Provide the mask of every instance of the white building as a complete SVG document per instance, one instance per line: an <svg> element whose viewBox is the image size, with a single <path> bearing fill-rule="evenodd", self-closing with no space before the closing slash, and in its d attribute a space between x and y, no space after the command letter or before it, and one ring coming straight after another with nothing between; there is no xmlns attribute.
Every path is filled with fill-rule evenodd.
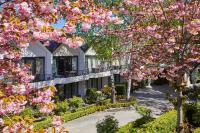
<svg viewBox="0 0 200 133"><path fill-rule="evenodd" d="M79 95L83 96L88 88L93 88L101 89L105 85L109 85L109 81L111 73L110 68L104 64L104 67L102 67L102 62L97 59L95 51L85 45L77 49L73 49L63 44L57 44L56 42L52 42L50 46L46 47L40 42L36 44L30 44L28 48L22 50L22 54L23 52L23 57L22 61L26 64L31 64L30 74L36 77L32 83L33 88L41 88L45 86L54 85L57 87L58 91L62 91L62 92L66 98L70 98L75 95ZM123 82L122 78L119 76L120 68L112 71L115 72L115 76L116 82ZM119 67L119 63L115 63Z"/></svg>

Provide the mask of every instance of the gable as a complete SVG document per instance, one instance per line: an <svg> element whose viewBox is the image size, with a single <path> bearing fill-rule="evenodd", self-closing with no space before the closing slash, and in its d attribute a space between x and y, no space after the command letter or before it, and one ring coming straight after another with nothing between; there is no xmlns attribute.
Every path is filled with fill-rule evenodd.
<svg viewBox="0 0 200 133"><path fill-rule="evenodd" d="M92 48L88 48L90 49L84 54L87 55L96 55L95 49L94 51Z"/></svg>
<svg viewBox="0 0 200 133"><path fill-rule="evenodd" d="M59 45L61 46L59 47L53 52L53 56L78 56L78 49L69 48L68 46L61 44L63 45Z"/></svg>

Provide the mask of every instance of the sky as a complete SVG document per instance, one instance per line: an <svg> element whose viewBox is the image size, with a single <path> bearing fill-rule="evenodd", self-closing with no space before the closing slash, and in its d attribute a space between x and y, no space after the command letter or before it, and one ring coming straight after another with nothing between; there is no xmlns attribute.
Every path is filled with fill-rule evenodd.
<svg viewBox="0 0 200 133"><path fill-rule="evenodd" d="M51 25L55 28L58 29L62 29L63 28L65 24L65 20L63 19L61 19L57 21L57 23Z"/></svg>

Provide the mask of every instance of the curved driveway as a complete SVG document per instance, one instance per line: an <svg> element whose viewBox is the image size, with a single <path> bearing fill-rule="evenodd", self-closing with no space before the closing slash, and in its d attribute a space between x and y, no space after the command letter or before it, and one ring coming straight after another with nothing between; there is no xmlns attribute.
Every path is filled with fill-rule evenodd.
<svg viewBox="0 0 200 133"><path fill-rule="evenodd" d="M120 108L118 109L111 109L104 111L94 113L87 116L82 117L71 121L64 124L63 126L71 133L96 133L96 122L103 119L106 115L112 115L119 121L119 125L121 126L126 124L127 123L135 120L141 117L140 114L137 113L134 108L132 109L124 108ZM163 85L165 86L153 86L153 89L141 89L137 91L135 91L132 95L136 97L139 105L143 105L146 106L152 110L152 115L156 117L160 115L163 112L173 107L166 98L166 93L171 93L171 91L167 85Z"/></svg>

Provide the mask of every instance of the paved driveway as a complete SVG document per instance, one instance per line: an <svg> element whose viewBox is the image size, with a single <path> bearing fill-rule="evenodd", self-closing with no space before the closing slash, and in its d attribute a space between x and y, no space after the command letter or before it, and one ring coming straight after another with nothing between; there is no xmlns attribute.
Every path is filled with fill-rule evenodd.
<svg viewBox="0 0 200 133"><path fill-rule="evenodd" d="M96 133L96 122L103 119L106 115L112 115L119 121L119 125L121 126L127 124L127 123L135 120L141 117L134 109L131 110L123 108L123 109L116 109L104 111L94 113L87 116L82 117L72 121L68 122L65 124L64 125L65 129L66 129L71 133Z"/></svg>
<svg viewBox="0 0 200 133"><path fill-rule="evenodd" d="M152 89L148 89L144 88L133 92L135 93L131 94L137 98L137 101L140 106L141 105L145 106L150 109L152 110L152 114L154 117L158 117L161 114L167 110L170 110L168 109L173 108L173 106L167 99L166 95L167 93L172 94L174 95L174 91L167 85L163 85L159 86L153 86L153 88Z"/></svg>
<svg viewBox="0 0 200 133"><path fill-rule="evenodd" d="M121 126L126 124L127 123L135 120L141 117L135 110L135 109L130 110L128 109L122 108L120 109L113 109L105 111L99 112L94 113L87 116L82 117L72 121L68 122L63 125L70 133L96 133L96 122L103 119L106 115L112 115L119 121L119 125ZM139 105L143 105L146 106L152 110L152 114L156 117L160 115L160 114L168 109L173 107L166 98L166 93L172 93L172 90L166 85L162 85L164 86L153 86L153 88L151 89L142 89L135 91L132 95L136 97Z"/></svg>

